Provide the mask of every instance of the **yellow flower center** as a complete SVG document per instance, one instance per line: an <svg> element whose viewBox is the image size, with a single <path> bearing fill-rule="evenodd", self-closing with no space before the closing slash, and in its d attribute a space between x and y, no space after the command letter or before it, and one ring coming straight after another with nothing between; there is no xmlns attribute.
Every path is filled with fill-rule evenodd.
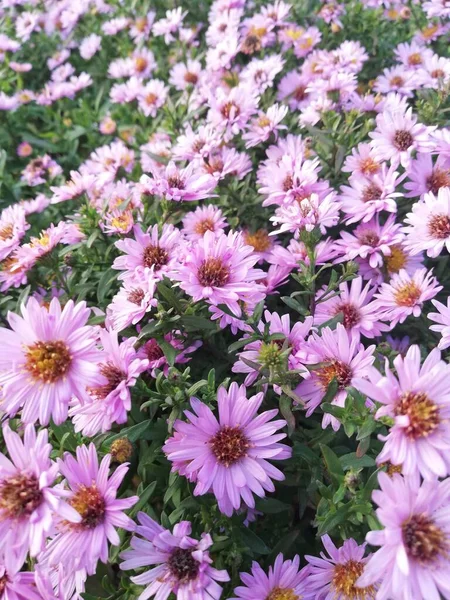
<svg viewBox="0 0 450 600"><path fill-rule="evenodd" d="M53 383L65 377L70 368L72 361L70 351L66 344L62 341L51 341L47 342L39 341L27 347L25 353L26 359L25 364L25 368L31 375L33 379L38 380L44 383Z"/></svg>

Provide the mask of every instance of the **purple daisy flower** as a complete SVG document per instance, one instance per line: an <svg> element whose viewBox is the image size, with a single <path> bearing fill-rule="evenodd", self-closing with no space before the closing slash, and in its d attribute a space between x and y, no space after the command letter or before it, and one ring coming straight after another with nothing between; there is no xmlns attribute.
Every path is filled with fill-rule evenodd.
<svg viewBox="0 0 450 600"><path fill-rule="evenodd" d="M72 508L60 500L52 487L59 473L57 464L50 460L51 446L48 442L48 430L41 430L37 435L33 425L26 426L23 441L6 423L3 427L3 436L11 459L0 453L0 545L13 551L23 563L28 552L33 558L44 549L46 540L53 527L53 514L57 514L62 518L78 521L78 515Z"/></svg>
<svg viewBox="0 0 450 600"><path fill-rule="evenodd" d="M259 259L255 254L252 246L245 244L243 234L231 231L228 235L222 234L217 236L214 232L207 231L190 250L183 265L174 272L173 279L180 282L180 287L196 301L206 299L209 303L217 305L225 303L238 318L242 314L238 301L247 299L246 295L263 291L263 287L254 282L264 277L263 271L253 268Z"/></svg>
<svg viewBox="0 0 450 600"><path fill-rule="evenodd" d="M308 364L315 364L322 363L319 367L304 374L305 379L298 385L295 391L305 402L307 410L306 415L310 416L321 403L332 380L336 380L338 384L338 391L332 403L339 406L343 406L347 397L347 388L352 386L356 377L365 377L371 369L374 359L375 345L365 348L360 342L360 337L358 333L353 331L347 331L342 324L338 324L335 330L325 327L320 334L313 333L306 345L307 358L303 363ZM334 417L328 413L323 416L322 424L324 428L331 424L334 430L339 430L340 422Z"/></svg>
<svg viewBox="0 0 450 600"><path fill-rule="evenodd" d="M130 388L134 386L139 375L149 367L149 361L145 357L139 358L134 347L137 338L131 337L119 344L117 332L113 331L101 330L100 337L104 352L104 357L98 368L105 379L100 386L88 389L91 402L83 402L76 397L72 400L69 415L73 420L75 431L81 431L84 436L92 437L98 433L109 431L114 423L126 423L128 413L131 409L131 395Z"/></svg>
<svg viewBox="0 0 450 600"><path fill-rule="evenodd" d="M156 566L140 575L130 578L135 584L148 586L137 600L147 600L155 595L158 600L166 600L172 592L178 600L219 600L222 590L217 581L224 582L230 581L226 570L218 570L211 566L213 562L208 551L213 542L209 534L203 533L200 541L190 537L192 528L190 522L184 521L174 526L173 533L165 529L144 513L140 512L138 516L139 524L135 532L142 537L133 536L130 543L131 548L120 555L125 561L120 565L122 570L134 569L155 564Z"/></svg>
<svg viewBox="0 0 450 600"><path fill-rule="evenodd" d="M62 311L58 298L53 298L48 308L41 306L35 298L29 298L26 306L22 305L22 318L14 313L8 313L8 321L12 329L0 328L0 384L2 388L1 408L10 416L14 416L22 408L21 418L26 424L38 421L43 425L48 425L51 416L56 424L62 423L67 417L69 399L74 394L83 399L88 399L86 389L101 384L102 377L97 367L99 360L99 353L96 347L97 336L95 327L85 325L91 313L84 301L76 304L70 299Z"/></svg>
<svg viewBox="0 0 450 600"><path fill-rule="evenodd" d="M280 481L284 480L284 474L266 459L279 460L290 458L292 451L288 446L279 443L287 434L276 432L287 424L283 419L271 421L279 412L275 409L257 415L257 411L263 400L263 392L247 399L245 386L239 386L233 381L228 391L222 387L218 391L219 420L215 417L210 408L196 398L191 398L191 405L194 412L184 411L190 422L176 421L174 427L176 434L167 441L163 449L169 459L173 464L172 470L180 472L197 483L194 494L202 495L212 491L217 498L220 510L228 516L240 508L242 500L250 509L255 507L254 494L264 498L266 491L273 492L275 488L272 479Z"/></svg>
<svg viewBox="0 0 450 600"><path fill-rule="evenodd" d="M433 349L421 367L420 348L415 345L410 347L404 358L400 355L394 359L394 366L397 372L397 378L386 364L386 376L382 377L377 370L369 374L369 381L357 379L354 383L355 387L372 399L384 405L375 413L377 418L388 416L395 420L387 436L381 438L385 443L383 448L377 459L379 463L388 461L395 465L402 465L402 472L407 475L419 472L424 478L444 477L450 473L450 392L448 386L450 367L442 360L439 350Z"/></svg>
<svg viewBox="0 0 450 600"><path fill-rule="evenodd" d="M121 464L108 479L111 455L106 455L99 466L96 448L92 442L89 447L83 445L77 448L76 458L66 452L64 459L57 459L61 474L66 478L67 487L58 491L81 516L81 521L77 523L62 521L58 524L59 532L48 545L41 559L50 566L57 566L61 564L71 570L85 569L89 575L95 573L98 560L106 563L108 559L108 541L115 546L120 545L120 539L116 530L117 527L132 531L134 527L133 521L122 512L135 504L139 497L135 496L121 499L116 498L118 489L128 469L128 463Z"/></svg>
<svg viewBox="0 0 450 600"><path fill-rule="evenodd" d="M26 572L20 571L22 564L11 557L9 552L4 556L0 556L0 600L43 600L43 596L37 590L35 572ZM52 597L44 600L54 600Z"/></svg>
<svg viewBox="0 0 450 600"><path fill-rule="evenodd" d="M160 169L152 168L152 179L147 175L143 175L140 180L141 189L143 194L157 195L169 200L178 202L185 201L194 201L207 198L213 196L213 192L217 184L216 179L210 174L200 170L195 162L191 162L186 168L182 169L178 168L172 160L161 173Z"/></svg>
<svg viewBox="0 0 450 600"><path fill-rule="evenodd" d="M380 335L381 332L389 330L388 326L380 322L377 313L374 309L374 305L371 300L377 288L371 287L370 281L363 289L363 281L361 277L357 277L349 283L344 282L339 285L339 294L328 292L326 286L316 294L316 307L314 315L314 325L320 325L328 321L339 314L343 314L343 324L346 329L356 331L369 338L373 338Z"/></svg>
<svg viewBox="0 0 450 600"><path fill-rule="evenodd" d="M305 580L309 572L305 569L299 570L300 559L297 554L293 560L285 560L281 552L277 557L273 566L270 566L267 575L257 562L252 562L252 569L251 573L240 573L241 580L244 585L237 587L234 591L235 596L229 600L299 600L305 597Z"/></svg>
<svg viewBox="0 0 450 600"><path fill-rule="evenodd" d="M436 277L432 276L432 270L429 271L425 268L417 269L411 276L405 269L401 269L398 274L393 275L389 283L382 283L379 291L375 296L374 306L378 311L379 318L383 320L390 321L391 327L404 322L408 316L412 315L417 318L421 313L424 302L436 296L442 288L438 283Z"/></svg>
<svg viewBox="0 0 450 600"><path fill-rule="evenodd" d="M150 228L145 234L138 224L133 229L135 239L129 238L117 241L115 245L120 250L126 254L116 258L112 266L112 268L125 272L119 275L119 279L124 279L129 276L146 269L151 269L158 280L166 274L176 265L181 241L180 239L181 235L179 230L172 225L163 225L160 235L157 224Z"/></svg>
<svg viewBox="0 0 450 600"><path fill-rule="evenodd" d="M302 598L306 600L375 600L376 587L370 585L364 588L359 588L355 585L363 571L369 557L364 558L366 544L358 545L354 539L347 539L339 549L334 544L328 534L321 537L324 546L329 556L321 552L321 558L306 555L306 559L309 563L305 594Z"/></svg>
<svg viewBox="0 0 450 600"><path fill-rule="evenodd" d="M449 558L450 523L449 503L450 499L450 480L439 482L435 480L423 482L420 486L417 478L404 478L396 472L390 478L386 473L380 472L378 478L381 489L373 492L373 500L379 507L375 513L385 529L369 532L366 537L367 543L382 547L371 556L357 585L364 588L380 581L377 600L387 600L393 598L400 600L437 600L441 597L450 599Z"/></svg>
<svg viewBox="0 0 450 600"><path fill-rule="evenodd" d="M430 330L438 332L441 334L441 339L437 347L442 350L448 348L450 345L450 296L447 299L447 306L436 300L432 300L432 303L438 312L427 313L428 319L436 323L436 324L430 326Z"/></svg>

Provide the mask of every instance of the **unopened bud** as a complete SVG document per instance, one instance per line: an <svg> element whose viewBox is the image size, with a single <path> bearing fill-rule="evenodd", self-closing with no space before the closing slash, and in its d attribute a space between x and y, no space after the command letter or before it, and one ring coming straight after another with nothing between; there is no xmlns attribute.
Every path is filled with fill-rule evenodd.
<svg viewBox="0 0 450 600"><path fill-rule="evenodd" d="M133 447L130 441L126 438L119 438L112 443L110 451L113 461L117 462L121 464L128 461L131 457L133 452Z"/></svg>

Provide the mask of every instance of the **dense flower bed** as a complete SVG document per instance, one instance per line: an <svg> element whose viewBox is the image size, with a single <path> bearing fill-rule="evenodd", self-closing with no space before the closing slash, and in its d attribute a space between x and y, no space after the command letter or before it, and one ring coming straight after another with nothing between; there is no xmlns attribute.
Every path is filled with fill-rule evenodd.
<svg viewBox="0 0 450 600"><path fill-rule="evenodd" d="M255 1L237 0L157 0L2 0L0 4L0 359L0 600L167 600L450 600L450 313L449 291L450 209L450 2L446 0Z"/></svg>

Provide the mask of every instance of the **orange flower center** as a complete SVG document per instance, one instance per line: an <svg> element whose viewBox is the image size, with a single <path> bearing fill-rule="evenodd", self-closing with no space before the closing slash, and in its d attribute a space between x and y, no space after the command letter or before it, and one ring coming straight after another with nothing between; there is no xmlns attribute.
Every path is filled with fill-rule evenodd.
<svg viewBox="0 0 450 600"><path fill-rule="evenodd" d="M53 341L45 342L39 341L27 347L26 352L26 357L25 368L35 380L39 380L45 383L53 383L65 377L70 368L72 361L69 349L63 341Z"/></svg>
<svg viewBox="0 0 450 600"><path fill-rule="evenodd" d="M77 491L69 501L69 504L82 516L82 522L74 525L75 529L79 528L84 529L94 529L104 521L106 509L105 500L97 488L96 484L94 483L90 486L80 485Z"/></svg>
<svg viewBox="0 0 450 600"><path fill-rule="evenodd" d="M206 287L221 287L228 282L230 275L229 268L224 264L220 258L208 258L202 262L198 270L198 280L200 284Z"/></svg>
<svg viewBox="0 0 450 600"><path fill-rule="evenodd" d="M415 306L420 298L421 294L420 288L413 282L410 282L398 288L397 289L394 295L395 300L398 306L411 307Z"/></svg>
<svg viewBox="0 0 450 600"><path fill-rule="evenodd" d="M439 425L441 421L438 406L423 392L408 392L400 396L395 408L395 416L408 416L409 420L409 425L404 430L406 434L410 439L414 440L429 436Z"/></svg>
<svg viewBox="0 0 450 600"><path fill-rule="evenodd" d="M354 585L363 572L364 568L364 563L351 560L342 564L337 564L334 568L334 574L331 584L336 597L344 598L347 600L370 600L375 598L376 591L374 587L370 586L365 588L359 588Z"/></svg>

